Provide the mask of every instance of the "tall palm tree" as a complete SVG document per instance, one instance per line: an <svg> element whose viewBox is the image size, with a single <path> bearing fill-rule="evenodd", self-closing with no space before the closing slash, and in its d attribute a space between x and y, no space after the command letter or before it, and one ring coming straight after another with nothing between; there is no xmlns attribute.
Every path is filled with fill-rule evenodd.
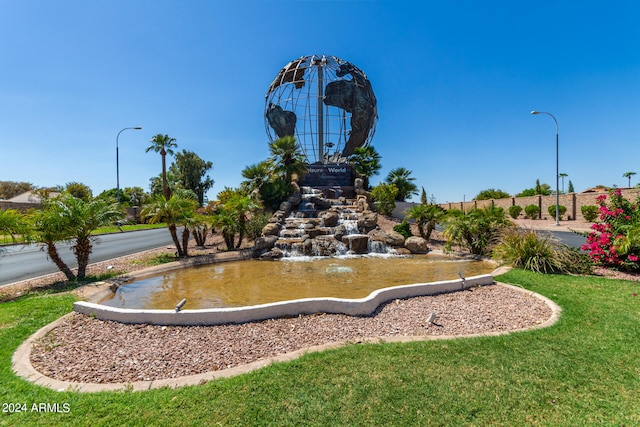
<svg viewBox="0 0 640 427"><path fill-rule="evenodd" d="M630 181L632 176L636 174L635 172L625 172L622 176L628 178L628 187L630 188L631 186Z"/></svg>
<svg viewBox="0 0 640 427"><path fill-rule="evenodd" d="M413 195L417 195L418 191L417 186L411 181L415 181L415 178L410 176L412 172L404 167L400 167L390 171L385 181L390 184L394 184L398 189L398 193L396 197L396 201L405 201Z"/></svg>
<svg viewBox="0 0 640 427"><path fill-rule="evenodd" d="M287 183L290 183L293 175L296 174L299 178L307 172L307 166L306 159L302 152L300 147L297 143L295 137L291 136L284 136L270 143L269 148L271 153L270 160L275 172L281 176Z"/></svg>
<svg viewBox="0 0 640 427"><path fill-rule="evenodd" d="M146 153L152 150L161 155L162 159L162 170L163 192L164 198L168 201L171 196L171 191L167 183L166 174L166 154L174 155L173 149L177 147L176 140L168 135L156 134L151 140L151 145L146 149Z"/></svg>
<svg viewBox="0 0 640 427"><path fill-rule="evenodd" d="M368 188L369 182L369 178L374 175L378 175L382 166L380 162L381 157L372 145L369 145L365 147L356 147L350 157L349 155L349 161L353 166L355 172L365 180L365 189Z"/></svg>

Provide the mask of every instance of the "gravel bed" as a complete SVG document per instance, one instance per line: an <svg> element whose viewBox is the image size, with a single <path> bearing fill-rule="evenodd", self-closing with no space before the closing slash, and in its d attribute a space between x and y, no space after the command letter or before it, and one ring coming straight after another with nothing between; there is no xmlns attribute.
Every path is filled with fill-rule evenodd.
<svg viewBox="0 0 640 427"><path fill-rule="evenodd" d="M530 294L499 285L492 285L448 294L391 301L383 305L371 316L362 317L328 314L316 314L246 323L214 326L169 326L129 325L100 320L75 313L32 347L31 362L34 368L46 376L64 381L98 383L117 383L166 379L225 369L284 354L313 346L337 342L357 342L376 337L464 335L515 330L533 327L549 319L553 313L546 303ZM427 320L432 311L438 315L431 325Z"/></svg>

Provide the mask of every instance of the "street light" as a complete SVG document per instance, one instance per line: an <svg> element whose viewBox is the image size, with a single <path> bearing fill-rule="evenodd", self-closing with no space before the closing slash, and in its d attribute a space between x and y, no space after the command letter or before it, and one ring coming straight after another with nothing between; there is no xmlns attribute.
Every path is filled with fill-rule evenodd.
<svg viewBox="0 0 640 427"><path fill-rule="evenodd" d="M116 157L117 179L117 193L116 191L117 199L117 203L119 206L120 202L120 195L119 174L119 153L118 140L120 135L123 131L129 129L140 130L143 128L139 126L135 126L137 127L126 127L119 131L116 138Z"/></svg>
<svg viewBox="0 0 640 427"><path fill-rule="evenodd" d="M548 112L543 112L534 110L530 113L534 115L541 114L545 114L550 116L554 120L556 127L556 205L555 214L556 226L560 226L559 219L559 166L558 143L558 122L556 118L552 114Z"/></svg>

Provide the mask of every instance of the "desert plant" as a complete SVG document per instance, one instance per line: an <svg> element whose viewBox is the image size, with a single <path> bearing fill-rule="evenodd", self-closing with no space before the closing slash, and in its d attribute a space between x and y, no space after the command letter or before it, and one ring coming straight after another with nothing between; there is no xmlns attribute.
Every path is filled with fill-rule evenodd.
<svg viewBox="0 0 640 427"><path fill-rule="evenodd" d="M563 244L552 235L547 233L543 234L532 230L522 230L510 228L500 237L500 242L494 249L492 253L494 258L509 262L515 267L542 273L567 273L590 274L593 265L586 254L577 251Z"/></svg>
<svg viewBox="0 0 640 427"><path fill-rule="evenodd" d="M371 196L374 201L374 205L379 212L383 215L391 215L395 207L395 200L399 189L393 184L388 184L383 182L375 186L371 191Z"/></svg>
<svg viewBox="0 0 640 427"><path fill-rule="evenodd" d="M535 219L539 218L540 210L540 208L536 205L533 204L529 205L524 208L525 214L528 219Z"/></svg>
<svg viewBox="0 0 640 427"><path fill-rule="evenodd" d="M583 216L586 221L592 222L597 218L598 214L598 207L593 205L585 205L581 206L581 212Z"/></svg>
<svg viewBox="0 0 640 427"><path fill-rule="evenodd" d="M395 225L392 229L397 232L403 236L406 239L412 236L413 235L410 228L410 224L406 221L404 221L399 224Z"/></svg>
<svg viewBox="0 0 640 427"><path fill-rule="evenodd" d="M506 217L503 209L496 207L488 207L480 209L473 209L466 213L458 210L449 210L444 221L444 226L443 235L446 237L448 246L453 243L467 248L473 255L483 255L489 252L492 245L495 244L500 233L505 228L515 226Z"/></svg>
<svg viewBox="0 0 640 427"><path fill-rule="evenodd" d="M511 217L515 219L517 219L522 211L522 207L517 205L514 205L509 207L508 212Z"/></svg>
<svg viewBox="0 0 640 427"><path fill-rule="evenodd" d="M563 219L563 217L566 212L567 208L563 205L559 205L558 207L559 219ZM548 212L551 217L554 218L556 217L556 205L552 205L548 207Z"/></svg>

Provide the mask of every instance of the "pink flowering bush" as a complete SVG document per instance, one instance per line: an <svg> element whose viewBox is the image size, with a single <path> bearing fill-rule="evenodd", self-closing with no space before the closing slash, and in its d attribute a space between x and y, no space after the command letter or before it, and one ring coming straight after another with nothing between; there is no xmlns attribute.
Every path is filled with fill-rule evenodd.
<svg viewBox="0 0 640 427"><path fill-rule="evenodd" d="M596 200L599 207L599 221L591 226L593 231L588 234L586 243L582 246L583 250L588 251L591 259L598 265L628 271L640 271L640 240L638 231L640 230L640 213L638 209L638 200L632 202L623 197L619 189L614 189L607 195L601 195Z"/></svg>

